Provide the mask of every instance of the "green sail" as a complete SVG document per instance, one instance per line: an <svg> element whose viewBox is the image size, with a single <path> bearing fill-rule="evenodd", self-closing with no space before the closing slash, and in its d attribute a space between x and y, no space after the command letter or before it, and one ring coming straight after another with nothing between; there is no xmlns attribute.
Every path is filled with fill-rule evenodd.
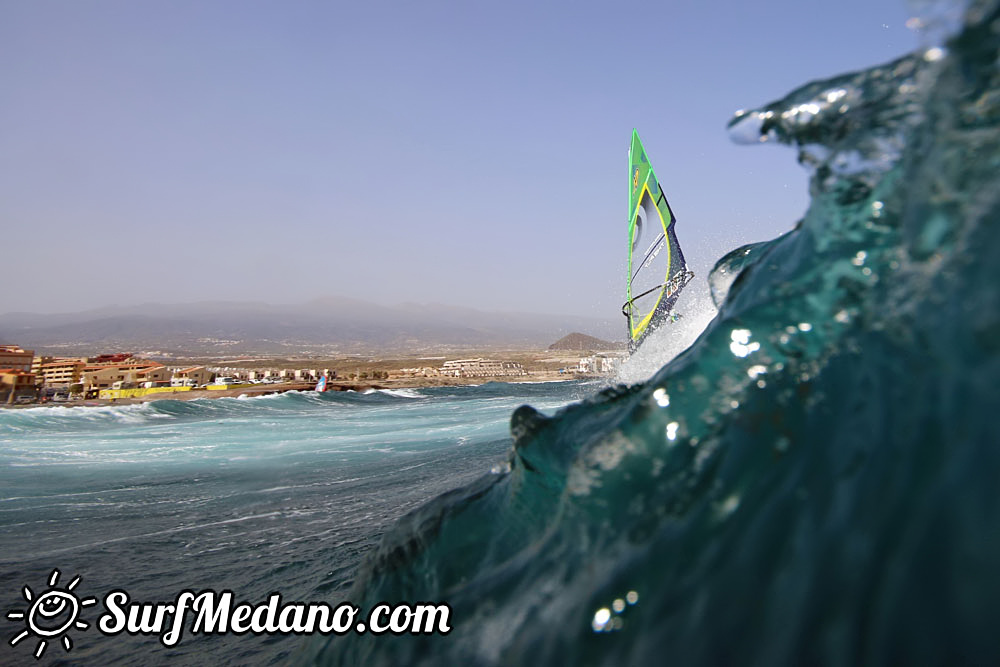
<svg viewBox="0 0 1000 667"><path fill-rule="evenodd" d="M676 219L661 188L639 138L637 131L633 130L629 158L628 265L626 300L622 310L627 319L630 351L634 351L650 332L671 317L674 304L683 286L694 276L688 269L674 230Z"/></svg>

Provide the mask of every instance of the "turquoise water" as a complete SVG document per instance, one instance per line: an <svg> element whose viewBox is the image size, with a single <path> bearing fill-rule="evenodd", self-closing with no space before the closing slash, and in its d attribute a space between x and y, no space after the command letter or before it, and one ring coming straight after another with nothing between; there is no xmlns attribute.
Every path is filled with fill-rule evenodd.
<svg viewBox="0 0 1000 667"><path fill-rule="evenodd" d="M807 84L781 100L733 119L730 131L740 141L790 143L811 175L811 204L803 220L779 239L735 251L719 262L709 281L720 312L694 344L642 385L606 391L551 418L525 407L513 414L511 472L487 477L418 509L388 533L353 585L350 598L368 609L378 601L448 600L454 625L448 636L349 636L315 640L299 660L339 665L468 664L889 665L1000 664L1000 493L1000 435L995 414L1000 403L1000 11L996 2L972 2L965 27L947 43L862 72Z"/></svg>
<svg viewBox="0 0 1000 667"><path fill-rule="evenodd" d="M173 600L181 590L230 589L241 599L258 602L275 590L292 600L344 601L362 556L375 546L388 525L426 501L504 465L510 447L509 416L517 406L527 401L551 410L589 394L593 387L573 382L388 391L365 394L298 392L248 399L174 400L115 407L50 407L0 411L0 606L4 612L26 608L21 586L43 591L52 568L59 568L65 581L79 573L81 595L100 595L122 587L137 601ZM141 664L145 662L263 664L284 662L302 641L297 637L191 636L168 650L155 637L104 637L92 628L70 633L74 646L68 653L56 643L47 647L42 661L64 658L85 664ZM14 646L0 645L0 664L34 664L35 638ZM5 643L25 625L3 619ZM93 623L97 611L83 616Z"/></svg>

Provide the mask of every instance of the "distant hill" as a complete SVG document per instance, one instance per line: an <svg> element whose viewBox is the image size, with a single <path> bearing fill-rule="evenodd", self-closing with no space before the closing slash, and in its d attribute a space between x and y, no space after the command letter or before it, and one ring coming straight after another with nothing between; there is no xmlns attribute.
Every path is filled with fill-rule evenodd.
<svg viewBox="0 0 1000 667"><path fill-rule="evenodd" d="M618 345L595 337L580 333L575 332L567 335L562 338L548 347L549 350L589 350L594 351L613 350L618 349Z"/></svg>

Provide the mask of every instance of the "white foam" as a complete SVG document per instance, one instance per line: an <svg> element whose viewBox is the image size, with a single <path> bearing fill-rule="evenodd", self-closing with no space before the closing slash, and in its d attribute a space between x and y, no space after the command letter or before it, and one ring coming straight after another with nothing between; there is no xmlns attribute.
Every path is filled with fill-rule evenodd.
<svg viewBox="0 0 1000 667"><path fill-rule="evenodd" d="M68 423L104 422L110 419L125 424L136 424L152 419L171 419L170 415L164 414L155 409L149 402L133 404L89 406L43 406L18 410L12 417L21 417L40 418L39 423L52 424L56 419Z"/></svg>
<svg viewBox="0 0 1000 667"><path fill-rule="evenodd" d="M514 380L509 383L511 384L547 384L560 383L574 381L575 378L570 377L565 379L548 380L532 381Z"/></svg>
<svg viewBox="0 0 1000 667"><path fill-rule="evenodd" d="M383 389L377 390L381 393L392 396L403 398L417 399L422 398L427 398L427 396L421 394L415 389L404 388L402 389Z"/></svg>
<svg viewBox="0 0 1000 667"><path fill-rule="evenodd" d="M623 363L615 377L616 382L630 384L645 381L693 343L715 316L717 312L707 289L699 285L699 289L689 289L678 301L676 311L682 315L678 321L665 324L650 334L635 353Z"/></svg>

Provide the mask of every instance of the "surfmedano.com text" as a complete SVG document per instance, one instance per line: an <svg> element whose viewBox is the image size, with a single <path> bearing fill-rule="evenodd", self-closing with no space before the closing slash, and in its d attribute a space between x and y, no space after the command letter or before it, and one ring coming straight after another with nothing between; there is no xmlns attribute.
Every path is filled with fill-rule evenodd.
<svg viewBox="0 0 1000 667"><path fill-rule="evenodd" d="M197 594L189 590L182 591L173 602L142 603L131 602L129 594L124 590L116 589L104 595L103 604L107 611L98 619L98 628L103 635L114 636L124 632L131 635L156 635L165 647L175 646L181 641L187 619L193 619L190 628L191 635L214 634L257 635L290 634L302 635L317 634L343 635L350 632L378 634L447 634L450 630L450 606L442 603L400 604L396 605L378 604L363 618L360 608L348 602L333 606L323 602L282 602L280 593L272 593L264 603L253 605L246 602L234 603L234 592L207 590Z"/></svg>

